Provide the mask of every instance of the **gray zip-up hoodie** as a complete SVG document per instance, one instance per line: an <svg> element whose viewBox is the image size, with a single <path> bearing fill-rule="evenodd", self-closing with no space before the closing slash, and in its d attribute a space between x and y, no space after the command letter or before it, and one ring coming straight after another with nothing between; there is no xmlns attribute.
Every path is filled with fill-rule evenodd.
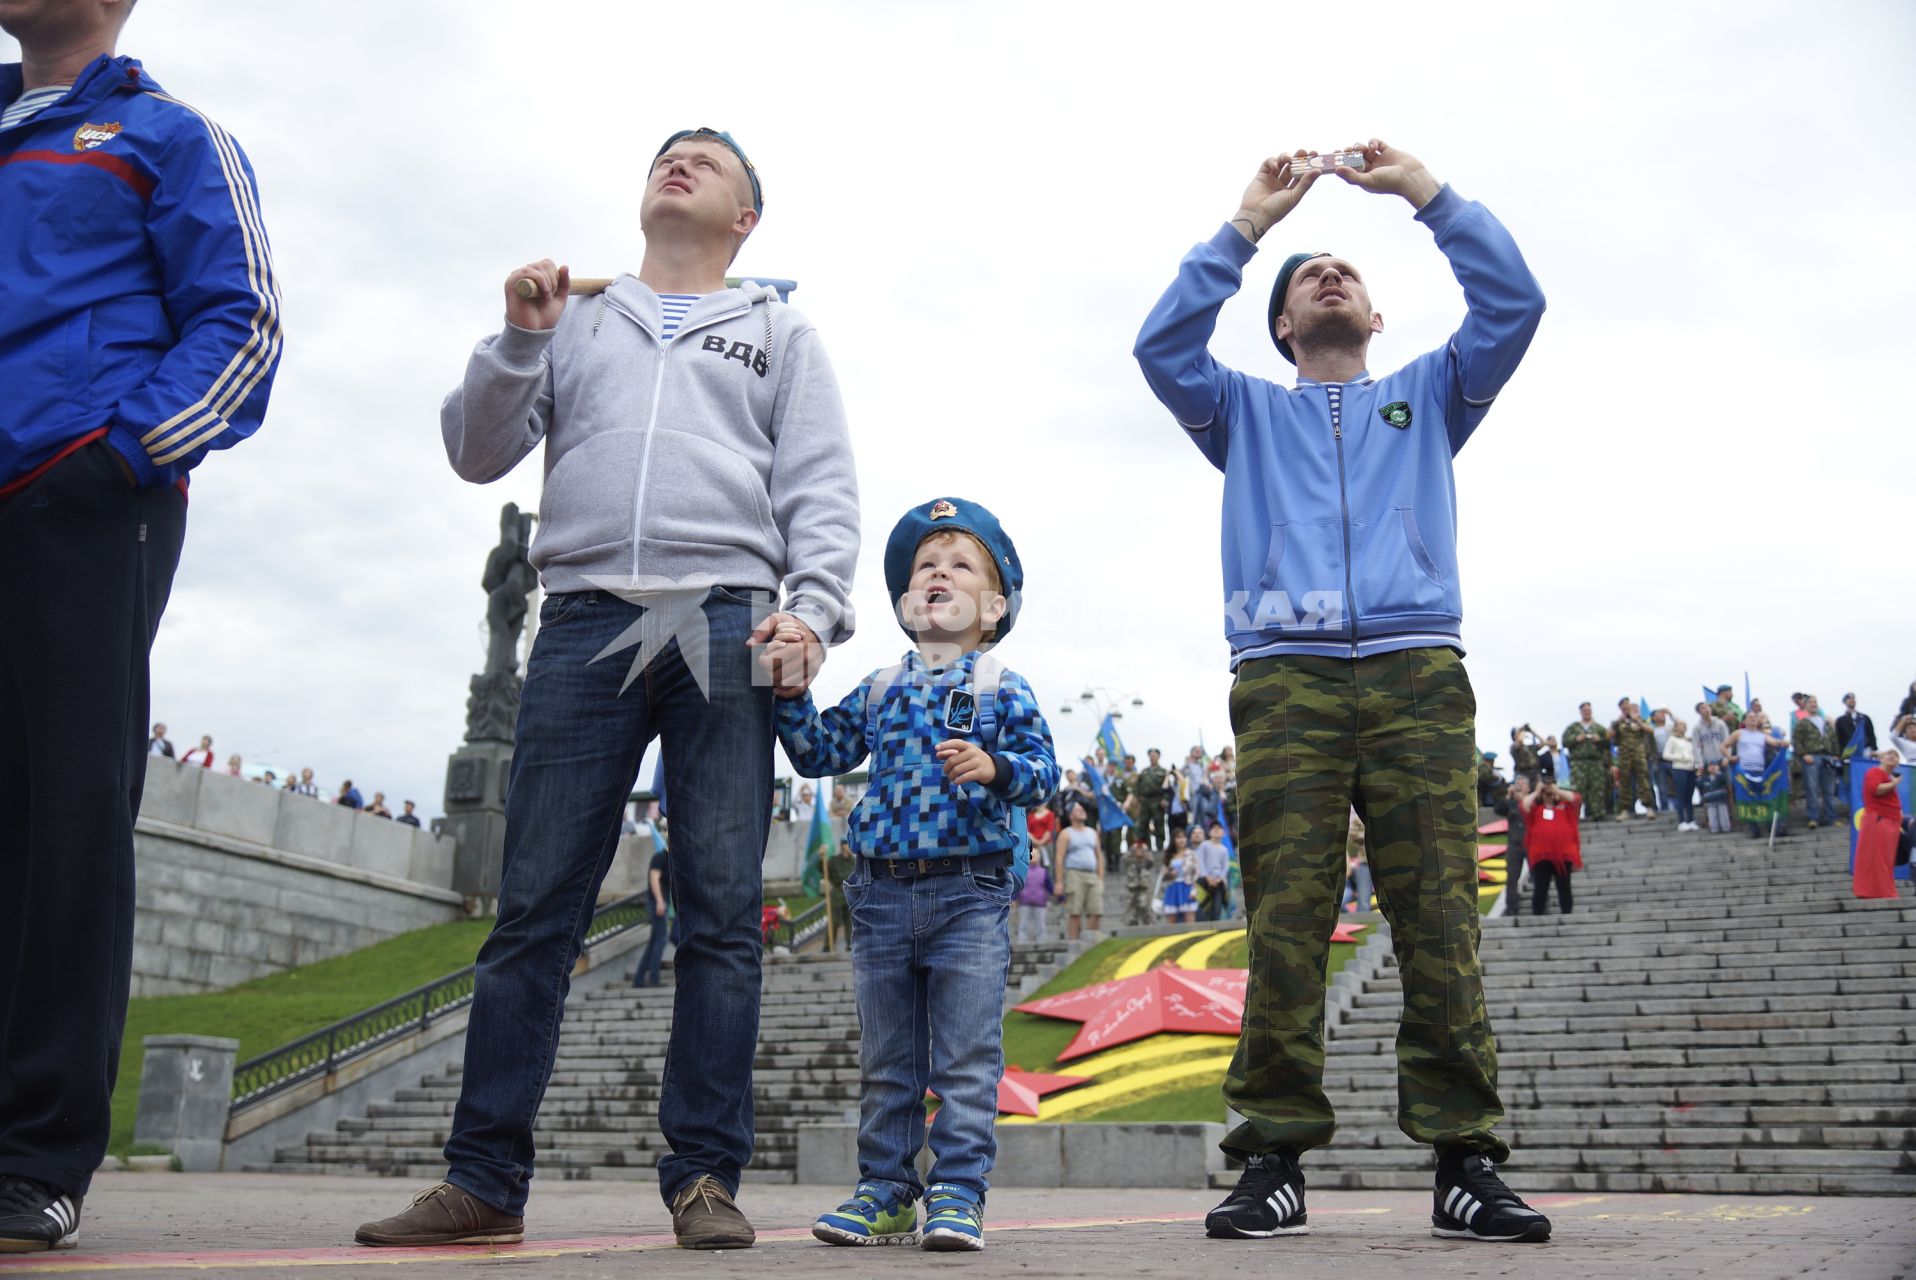
<svg viewBox="0 0 1916 1280"><path fill-rule="evenodd" d="M861 537L856 478L843 406L831 366L811 324L768 288L751 284L705 296L693 305L672 341L660 343L661 311L657 294L628 274L596 298L575 298L554 330L506 329L476 346L463 380L442 405L442 433L452 467L463 479L482 484L502 477L545 440L545 485L531 558L547 591L729 586L786 592L785 607L830 645L850 637L854 620L849 597Z"/></svg>

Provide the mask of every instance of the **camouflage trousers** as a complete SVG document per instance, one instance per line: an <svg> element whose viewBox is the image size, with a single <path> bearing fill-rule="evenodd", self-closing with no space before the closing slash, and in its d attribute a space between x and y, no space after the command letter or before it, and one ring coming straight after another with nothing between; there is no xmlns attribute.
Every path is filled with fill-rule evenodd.
<svg viewBox="0 0 1916 1280"><path fill-rule="evenodd" d="M1127 894L1125 916L1125 926L1147 926L1159 923L1152 908L1153 897L1150 889L1127 888Z"/></svg>
<svg viewBox="0 0 1916 1280"><path fill-rule="evenodd" d="M1249 929L1249 978L1242 1032L1224 1087L1225 1100L1244 1119L1221 1144L1238 1155L1325 1145L1335 1133L1333 1110L1323 1090L1325 969L1344 879L1349 807L1363 818L1376 897L1390 927L1405 998L1397 1041L1399 1125L1419 1143L1467 1145L1503 1161L1509 1150L1492 1129L1504 1114L1497 1090L1497 1053L1480 983L1473 692L1459 656L1450 648L1426 648L1355 659L1286 655L1242 664L1229 700L1239 762L1240 852Z"/></svg>
<svg viewBox="0 0 1916 1280"><path fill-rule="evenodd" d="M1157 853L1167 847L1168 841L1164 808L1161 803L1150 803L1140 799L1136 820L1137 826L1145 835L1152 850Z"/></svg>
<svg viewBox="0 0 1916 1280"><path fill-rule="evenodd" d="M1619 770L1617 791L1619 815L1629 816L1634 813L1634 802L1640 798L1651 815L1657 814L1657 805L1646 762L1643 758L1620 757L1618 762Z"/></svg>
<svg viewBox="0 0 1916 1280"><path fill-rule="evenodd" d="M1589 818L1595 819L1607 816L1611 810L1609 802L1611 787L1607 769L1602 761L1573 761L1571 765L1571 788L1583 798L1585 810Z"/></svg>

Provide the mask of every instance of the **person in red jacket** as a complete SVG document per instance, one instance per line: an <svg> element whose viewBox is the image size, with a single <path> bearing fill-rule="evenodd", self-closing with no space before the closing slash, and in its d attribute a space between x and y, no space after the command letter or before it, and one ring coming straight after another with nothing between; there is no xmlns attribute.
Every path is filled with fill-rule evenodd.
<svg viewBox="0 0 1916 1280"><path fill-rule="evenodd" d="M1582 797L1578 793L1560 788L1553 778L1545 777L1539 789L1521 798L1525 828L1528 859L1534 887L1532 915L1543 916L1551 883L1556 883L1560 912L1567 915L1573 910L1571 873L1582 868L1578 815Z"/></svg>
<svg viewBox="0 0 1916 1280"><path fill-rule="evenodd" d="M1902 814L1898 769L1900 755L1895 749L1886 749L1879 754L1879 765L1868 770L1863 785L1864 810L1853 865L1853 892L1859 898L1895 898L1899 894L1894 877L1894 860L1901 828Z"/></svg>

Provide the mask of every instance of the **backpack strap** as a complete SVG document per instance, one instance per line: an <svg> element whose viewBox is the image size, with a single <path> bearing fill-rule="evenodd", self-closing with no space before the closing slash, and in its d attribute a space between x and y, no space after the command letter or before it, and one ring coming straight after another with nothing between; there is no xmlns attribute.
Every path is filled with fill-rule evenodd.
<svg viewBox="0 0 1916 1280"><path fill-rule="evenodd" d="M887 692L903 673L905 664L900 662L877 671L869 679L866 695L864 738L868 753L875 752L878 738L878 726L879 716Z"/></svg>
<svg viewBox="0 0 1916 1280"><path fill-rule="evenodd" d="M988 753L995 752L998 740L999 722L997 700L1004 668L1001 662L988 653L982 653L975 659L971 674L976 704L977 726L983 746Z"/></svg>

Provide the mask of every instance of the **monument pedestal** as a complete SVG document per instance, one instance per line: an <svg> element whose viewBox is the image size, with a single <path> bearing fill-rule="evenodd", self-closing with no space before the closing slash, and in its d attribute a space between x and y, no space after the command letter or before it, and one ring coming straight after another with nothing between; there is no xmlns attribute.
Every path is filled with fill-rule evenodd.
<svg viewBox="0 0 1916 1280"><path fill-rule="evenodd" d="M509 742L467 742L449 758L444 799L445 816L435 823L435 830L455 838L458 844L450 888L463 895L488 899L497 897L502 874L506 791L514 748Z"/></svg>

